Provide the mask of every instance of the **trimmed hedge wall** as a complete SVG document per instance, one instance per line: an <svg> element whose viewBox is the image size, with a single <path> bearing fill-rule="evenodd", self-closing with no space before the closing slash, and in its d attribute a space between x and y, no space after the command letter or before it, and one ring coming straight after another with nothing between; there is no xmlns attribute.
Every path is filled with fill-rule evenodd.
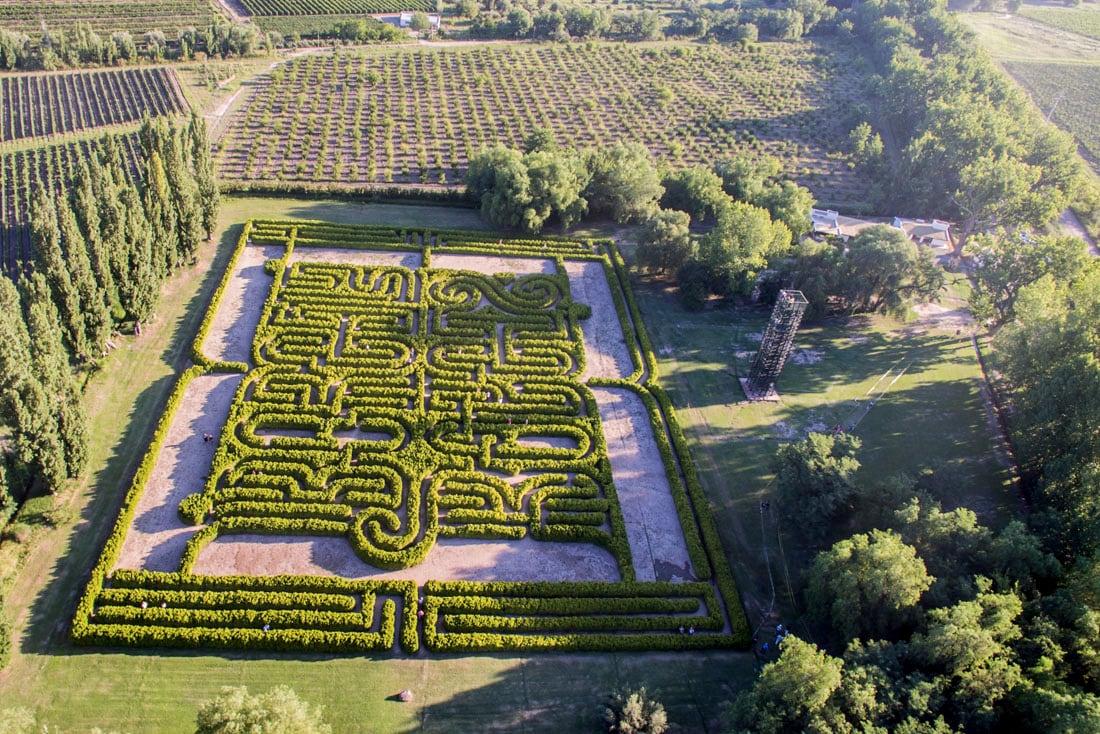
<svg viewBox="0 0 1100 734"><path fill-rule="evenodd" d="M613 243L454 230L426 230L255 219L246 225L193 343L193 366L180 377L78 607L71 634L75 643L351 652L400 648L415 653L423 641L432 652L686 649L748 645L750 633L719 537L671 403L657 381L656 361L621 257ZM220 535L241 533L348 537L350 549L380 568L402 568L421 562L439 537L518 539L597 543L617 558L623 582L427 582L419 593L415 584L301 576L200 576L190 572L203 547ZM626 380L591 380L588 384L628 389L642 399L650 416L697 582L637 582L594 397L574 376L584 371L582 321L593 316L590 306L571 301L564 260L601 261L635 370ZM112 569L137 503L179 402L192 378L213 372L244 372L205 487L179 505L181 519L201 526L186 545L177 573ZM201 350L242 249L250 244L284 246L284 255L264 266L274 280L253 345L251 365L210 361ZM495 276L430 268L433 255L443 252L554 259L555 275ZM296 247L331 247L423 253L421 269L299 262L288 264Z"/></svg>

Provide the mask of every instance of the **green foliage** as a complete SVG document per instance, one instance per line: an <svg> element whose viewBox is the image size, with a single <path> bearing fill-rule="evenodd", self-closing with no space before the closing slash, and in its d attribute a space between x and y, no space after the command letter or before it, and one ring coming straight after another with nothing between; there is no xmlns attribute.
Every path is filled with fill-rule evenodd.
<svg viewBox="0 0 1100 734"><path fill-rule="evenodd" d="M818 649L816 645L789 634L783 640L779 659L765 666L753 688L740 694L728 711L727 730L739 732L745 731L775 733L790 731L807 731L822 732L835 730L827 708L828 701L840 687L843 662Z"/></svg>
<svg viewBox="0 0 1100 734"><path fill-rule="evenodd" d="M868 129L858 129L852 138L858 159L868 165L884 195L884 204L894 209L929 213L960 221L955 233L958 255L970 235L990 226L1044 225L1064 209L1082 180L1082 167L1070 137L1052 127L1026 99L1023 93L995 70L963 25L941 6L912 6L896 14L882 6L849 13L855 36L866 44L879 72L883 109L876 126L891 133L899 151L895 165L885 167L878 143Z"/></svg>
<svg viewBox="0 0 1100 734"><path fill-rule="evenodd" d="M609 734L662 734L668 730L668 719L663 704L650 698L644 686L635 691L629 690L615 693L608 704L604 707L604 719Z"/></svg>
<svg viewBox="0 0 1100 734"><path fill-rule="evenodd" d="M192 349L198 365L184 374L167 407L73 621L73 640L82 644L236 647L249 649L354 651L419 648L420 631L432 651L672 649L743 645L750 634L708 507L667 395L625 380L614 384L639 392L650 411L661 446L694 570L703 581L685 584L635 583L623 526L592 397L566 376L584 366L577 321L591 316L591 308L569 300L564 257L602 261L637 372L655 376L655 362L620 256L609 243L521 237L502 240L496 232L432 231L262 220L246 223L233 260L248 243L299 248L355 245L375 249L432 251L533 255L558 258L559 274L515 278L442 270L408 270L274 260L275 282L256 335L253 372L242 384L229 419L243 428L223 434L207 489L186 499L178 510L187 522L208 523L189 540L176 574L111 569L155 457L189 380L212 370L236 371L244 365L211 363L198 352L227 281L223 279ZM421 605L412 582L347 581L333 577L213 577L190 572L202 548L221 534L343 535L375 566L402 567L418 561L438 536L508 538L529 534L541 540L602 544L619 561L624 583L428 583ZM356 391L338 393L336 409L298 403L294 395L306 386L327 395L329 381L357 383ZM472 469L479 464L510 475L536 467L543 473L513 485ZM568 447L540 447L519 441L523 435L567 437ZM393 498L402 495L410 505L425 504L425 512L393 512ZM336 435L349 429L378 434L341 445ZM502 360L486 361L498 348L497 324L505 326ZM338 337L344 317L352 312L358 325ZM423 412L407 407L417 394L428 395ZM428 334L408 332L410 310ZM681 634L679 628L693 624L698 634ZM471 442L466 432L492 440Z"/></svg>
<svg viewBox="0 0 1100 734"><path fill-rule="evenodd" d="M807 600L810 608L844 639L892 637L904 631L915 622L919 614L918 602L934 581L927 573L925 565L912 546L906 545L898 534L891 531L874 530L838 542L818 555L808 573Z"/></svg>
<svg viewBox="0 0 1100 734"><path fill-rule="evenodd" d="M1080 275L1088 259L1087 245L1079 238L1044 235L1029 236L1001 230L995 233L977 235L969 240L964 253L973 260L972 280L974 287L970 299L971 311L979 318L988 319L999 325L1014 320L1016 316L1015 303L1021 290L1050 274L1059 283L1071 283Z"/></svg>
<svg viewBox="0 0 1100 734"><path fill-rule="evenodd" d="M837 518L842 511L850 508L857 492L853 479L860 465L855 456L863 442L851 433L832 434L811 433L803 441L784 444L779 448L773 461L779 512L817 538L823 538L829 522Z"/></svg>
<svg viewBox="0 0 1100 734"><path fill-rule="evenodd" d="M612 145L595 151L586 151L587 165L591 177L584 192L592 211L609 216L621 223L644 219L653 213L664 190L649 154L641 144L617 142Z"/></svg>
<svg viewBox="0 0 1100 734"><path fill-rule="evenodd" d="M12 645L11 627L8 619L8 615L3 594L0 594L0 671L4 668L10 660Z"/></svg>
<svg viewBox="0 0 1100 734"><path fill-rule="evenodd" d="M747 295L751 290L757 276L766 266L769 259L783 254L790 246L791 234L785 225L772 219L767 210L743 202L728 200L720 207L714 228L700 239L698 258L710 270L711 290L720 295L740 294Z"/></svg>
<svg viewBox="0 0 1100 734"><path fill-rule="evenodd" d="M200 705L196 718L196 734L259 734L269 732L279 732L283 734L331 734L333 728L324 721L322 707L314 707L298 698L297 694L288 686L278 686L263 694L253 696L248 693L247 687L224 687L219 696Z"/></svg>
<svg viewBox="0 0 1100 734"><path fill-rule="evenodd" d="M638 238L637 259L641 267L652 268L662 272L678 270L691 254L690 215L683 211L660 209L646 222L642 231Z"/></svg>
<svg viewBox="0 0 1100 734"><path fill-rule="evenodd" d="M874 225L863 230L849 241L842 295L848 311L854 313L884 311L890 313L900 313L910 298L925 300L936 298L946 282L943 270L936 265L931 251L925 248L919 249L900 229L886 225Z"/></svg>

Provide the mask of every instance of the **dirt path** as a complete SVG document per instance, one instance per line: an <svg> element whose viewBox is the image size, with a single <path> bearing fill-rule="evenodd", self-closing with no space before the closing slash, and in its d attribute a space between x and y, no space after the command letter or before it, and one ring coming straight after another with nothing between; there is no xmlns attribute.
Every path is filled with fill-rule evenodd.
<svg viewBox="0 0 1100 734"><path fill-rule="evenodd" d="M162 571L177 571L181 554L187 541L197 528L180 522L176 511L181 501L191 493L202 491L234 394L244 376L237 374L218 374L194 378L185 392L148 480L116 563L116 567ZM214 441L203 440L204 434L216 436Z"/></svg>
<svg viewBox="0 0 1100 734"><path fill-rule="evenodd" d="M202 348L204 354L215 361L250 362L251 346L273 278L264 272L264 262L269 259L282 257L285 251L282 246L253 246L249 245L241 252L232 278L226 288Z"/></svg>
<svg viewBox="0 0 1100 734"><path fill-rule="evenodd" d="M251 17L249 12L239 0L214 0L218 7L235 23L251 23Z"/></svg>
<svg viewBox="0 0 1100 734"><path fill-rule="evenodd" d="M1095 240L1088 232L1082 224L1072 209L1068 208L1059 216L1059 223L1064 233L1069 236L1079 237L1085 241L1088 246L1090 254L1094 256L1100 256L1100 251Z"/></svg>
<svg viewBox="0 0 1100 734"><path fill-rule="evenodd" d="M645 406L637 395L627 390L610 388L594 388L593 392L599 409L616 489L624 517L637 581L693 580L694 576L668 481Z"/></svg>

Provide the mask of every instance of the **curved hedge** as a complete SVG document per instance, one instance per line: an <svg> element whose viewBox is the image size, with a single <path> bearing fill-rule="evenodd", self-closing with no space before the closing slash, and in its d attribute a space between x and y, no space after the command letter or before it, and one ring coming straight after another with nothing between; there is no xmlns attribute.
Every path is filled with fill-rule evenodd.
<svg viewBox="0 0 1100 734"><path fill-rule="evenodd" d="M176 385L77 610L72 632L75 643L327 651L418 650L422 639L432 651L685 649L748 645L749 632L718 534L670 400L657 383L656 361L621 257L612 243L473 232L255 219L246 224L193 343L194 362ZM346 537L351 551L378 568L399 569L421 562L439 538L489 538L591 543L606 549L618 561L622 582L428 582L419 592L414 583L301 576L201 576L191 571L204 546L232 533ZM194 377L216 371L248 372L235 395L206 485L179 505L180 519L197 526L174 573L112 569L139 498L183 393ZM637 582L592 385L629 389L647 406L697 582ZM200 352L235 264L248 245L283 245L284 255L264 265L274 279L253 344L251 365L212 362ZM583 320L609 317L571 299L565 259L601 261L635 370L626 380L577 380L584 368ZM433 254L451 252L554 259L557 272L537 275L489 275L430 267ZM422 268L289 261L294 248L329 247L423 253Z"/></svg>

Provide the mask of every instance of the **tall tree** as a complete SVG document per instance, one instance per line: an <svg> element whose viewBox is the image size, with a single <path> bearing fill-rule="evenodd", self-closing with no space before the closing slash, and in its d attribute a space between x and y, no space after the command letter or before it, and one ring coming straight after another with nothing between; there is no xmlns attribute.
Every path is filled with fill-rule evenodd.
<svg viewBox="0 0 1100 734"><path fill-rule="evenodd" d="M599 150L586 150L587 164L591 177L583 195L588 201L592 211L605 214L621 223L645 219L653 213L664 191L647 149L639 143L624 143L620 141Z"/></svg>
<svg viewBox="0 0 1100 734"><path fill-rule="evenodd" d="M769 259L784 253L790 244L791 234L784 224L772 220L767 210L742 202L728 199L720 206L715 227L700 239L699 258L710 267L714 277L726 281L725 293L749 293L759 272L766 267Z"/></svg>
<svg viewBox="0 0 1100 734"><path fill-rule="evenodd" d="M177 251L174 256L173 265L178 266L192 259L201 238L203 215L199 194L199 189L188 161L190 154L190 141L182 139L180 132L175 126L170 126L163 151L164 163L175 217Z"/></svg>
<svg viewBox="0 0 1100 734"><path fill-rule="evenodd" d="M860 465L855 456L861 445L861 440L851 433L835 434L811 433L804 440L781 445L773 461L778 499L778 510L786 516L797 521L810 534L819 538L824 536L827 524L837 516L841 510L849 507L856 494L854 476Z"/></svg>
<svg viewBox="0 0 1100 734"><path fill-rule="evenodd" d="M690 257L692 244L690 229L690 215L684 211L659 209L646 223L638 237L637 259L640 266L648 268L654 268L661 272L674 272Z"/></svg>
<svg viewBox="0 0 1100 734"><path fill-rule="evenodd" d="M751 690L740 693L727 714L726 730L736 732L750 731L777 734L784 732L822 732L837 731L835 712L830 710L830 700L841 687L843 662L818 649L815 645L788 634L781 644L781 655L777 660L766 665Z"/></svg>
<svg viewBox="0 0 1100 734"><path fill-rule="evenodd" d="M0 282L0 310L4 314L0 321L0 367L3 371L4 379L0 391L0 420L11 428L16 457L49 490L55 492L70 475L64 444L58 432L58 424L55 408L47 391L36 377L29 336L23 316L22 304L16 286L4 277Z"/></svg>
<svg viewBox="0 0 1100 734"><path fill-rule="evenodd" d="M205 120L193 111L188 128L188 135L190 146L190 158L191 166L198 189L199 201L201 212L202 225L208 239L212 236L215 227L220 206L220 196L210 150L210 145Z"/></svg>
<svg viewBox="0 0 1100 734"><path fill-rule="evenodd" d="M79 387L71 369L64 345L60 316L51 298L50 289L42 273L32 273L30 277L22 280L20 286L21 298L31 346L31 359L34 376L42 385L50 401L50 415L55 424L54 429L63 447L67 477L74 477L82 471L86 463L87 421Z"/></svg>
<svg viewBox="0 0 1100 734"><path fill-rule="evenodd" d="M71 354L77 359L89 359L93 357L93 348L87 339L86 327L81 309L80 296L72 280L62 247L62 238L56 209L48 194L44 191L38 191L33 199L31 213L31 232L37 270L45 275L48 282L64 326L66 343Z"/></svg>
<svg viewBox="0 0 1100 734"><path fill-rule="evenodd" d="M972 279L974 286L970 299L971 310L978 318L991 319L999 326L1016 318L1015 304L1021 289L1050 274L1058 282L1070 283L1081 274L1088 260L1087 244L1078 238L1027 234L1001 230L996 233L977 235L968 242L965 252L973 260Z"/></svg>
<svg viewBox="0 0 1100 734"><path fill-rule="evenodd" d="M87 354L81 356L93 362L99 358L105 350L110 336L112 321L106 295L97 282L88 257L88 249L73 212L65 198L59 197L55 200L58 217L58 222L64 253L73 286L78 296L85 337L89 350Z"/></svg>
<svg viewBox="0 0 1100 734"><path fill-rule="evenodd" d="M917 603L934 581L928 574L924 563L913 547L905 544L896 532L873 530L839 542L817 556L808 574L807 600L810 607L846 641L858 637L865 639L890 638L904 631L917 620L920 610Z"/></svg>

